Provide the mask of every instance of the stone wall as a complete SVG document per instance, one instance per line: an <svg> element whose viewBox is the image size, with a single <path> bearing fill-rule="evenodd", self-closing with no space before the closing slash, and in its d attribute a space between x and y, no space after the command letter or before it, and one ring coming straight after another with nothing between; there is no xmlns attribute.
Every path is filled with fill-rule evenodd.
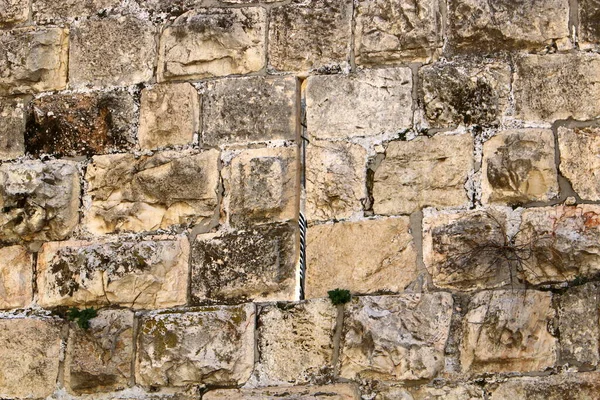
<svg viewBox="0 0 600 400"><path fill-rule="evenodd" d="M374 400L599 399L600 383L600 2L593 0L0 0L0 399L321 399ZM333 306L326 293L337 288L350 290L354 298L344 305ZM72 318L75 310L97 309L88 326ZM302 269L301 244L306 245L306 271ZM307 234L299 226L300 214L308 221Z"/></svg>

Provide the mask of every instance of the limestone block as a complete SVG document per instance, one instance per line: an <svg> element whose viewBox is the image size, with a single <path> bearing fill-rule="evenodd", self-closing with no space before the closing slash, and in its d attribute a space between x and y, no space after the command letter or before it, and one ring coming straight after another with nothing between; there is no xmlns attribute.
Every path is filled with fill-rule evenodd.
<svg viewBox="0 0 600 400"><path fill-rule="evenodd" d="M134 312L127 310L101 310L96 317L90 320L90 327L85 331L73 324L70 329L65 362L65 385L72 394L99 393L127 388L132 374Z"/></svg>
<svg viewBox="0 0 600 400"><path fill-rule="evenodd" d="M138 130L138 140L142 149L151 149L168 146L179 145L185 145L193 143L194 133L198 132L201 109L197 90L188 83L175 83L156 86L142 90L140 112L140 122Z"/></svg>
<svg viewBox="0 0 600 400"><path fill-rule="evenodd" d="M600 114L600 54L567 54L527 55L518 60L515 80L513 85L516 117L522 120L551 123L556 120L570 118L581 120L587 120L597 118Z"/></svg>
<svg viewBox="0 0 600 400"><path fill-rule="evenodd" d="M0 398L45 398L54 392L59 371L59 362L61 351L61 324L52 319L15 318L13 319L0 319L0 368L3 372L0 381Z"/></svg>
<svg viewBox="0 0 600 400"><path fill-rule="evenodd" d="M220 146L279 140L296 140L296 126L298 117L297 82L294 77L266 77L258 76L254 77L215 80L208 82L203 99L203 144L210 146Z"/></svg>
<svg viewBox="0 0 600 400"><path fill-rule="evenodd" d="M135 114L137 106L133 97L129 92L122 90L117 91L51 95L38 98L32 102L25 140L25 147L28 153L38 157L42 154L53 154L61 156L70 156L102 154L118 151L125 151L131 148L135 142L135 135L131 128L132 123L136 120Z"/></svg>
<svg viewBox="0 0 600 400"><path fill-rule="evenodd" d="M438 0L428 0L421 2L400 2L392 0L359 0L356 13L356 27L355 52L357 65L377 65L402 62L417 61L425 61L431 58L442 46L442 22L441 5Z"/></svg>
<svg viewBox="0 0 600 400"><path fill-rule="evenodd" d="M328 384L330 385L316 386L280 387L250 389L219 389L207 392L203 397L204 400L279 400L283 398L287 400L357 400L361 399L359 390L354 384L348 383Z"/></svg>
<svg viewBox="0 0 600 400"><path fill-rule="evenodd" d="M388 69L378 69L364 70L351 75L325 75L308 77L306 90L307 126L309 135L317 139L336 138L336 139L398 133L412 126L412 76L410 68L392 68Z"/></svg>
<svg viewBox="0 0 600 400"><path fill-rule="evenodd" d="M448 63L436 63L422 67L419 71L420 82L419 95L424 108L425 124L432 128L442 128L453 127L461 125L488 125L498 123L499 119L505 114L509 105L511 78L510 68L507 64L498 62L474 63L456 61Z"/></svg>
<svg viewBox="0 0 600 400"><path fill-rule="evenodd" d="M569 25L569 0L522 0L516 2L512 0L496 0L492 2L481 0L450 0L448 16L449 26L449 46L453 51L485 53L508 50L540 50L556 41L565 41L570 37Z"/></svg>
<svg viewBox="0 0 600 400"><path fill-rule="evenodd" d="M473 296L463 321L463 335L460 360L463 370L474 374L500 372L523 372L540 371L553 366L556 362L557 339L548 332L549 323L556 316L551 304L552 296L550 292L531 291L512 289L501 291L488 291L480 292Z"/></svg>
<svg viewBox="0 0 600 400"><path fill-rule="evenodd" d="M341 348L341 377L349 379L407 380L432 379L444 368L444 348L448 337L453 304L452 295L440 292L429 294L408 294L397 296L365 297L356 298L345 308L344 325Z"/></svg>
<svg viewBox="0 0 600 400"><path fill-rule="evenodd" d="M584 45L589 44L600 45L600 25L598 22L600 19L600 3L596 0L580 0L578 4L579 18L580 26L579 24L578 37L579 41Z"/></svg>
<svg viewBox="0 0 600 400"><path fill-rule="evenodd" d="M60 1L50 0L32 0L32 17L35 22L40 23L57 23L65 21L71 22L77 18L90 17L108 10L116 8L120 5L120 0L88 0L84 1L76 0L64 0Z"/></svg>
<svg viewBox="0 0 600 400"><path fill-rule="evenodd" d="M399 292L417 278L416 251L410 230L410 222L408 217L371 220L309 226L307 236L307 245L311 250L307 252L307 270L306 297L326 297L328 291L338 288L347 289L354 293Z"/></svg>
<svg viewBox="0 0 600 400"><path fill-rule="evenodd" d="M573 188L580 197L585 200L597 201L600 200L600 128L593 127L579 128L572 128L558 127L558 142L560 153L560 170L562 175L569 180Z"/></svg>
<svg viewBox="0 0 600 400"><path fill-rule="evenodd" d="M241 8L217 8L199 9L185 13L176 19L173 24L164 29L161 35L158 64L158 81L178 79L200 79L208 77L250 73L261 70L265 65L265 51L266 11L259 7Z"/></svg>
<svg viewBox="0 0 600 400"><path fill-rule="evenodd" d="M231 160L230 164L223 169L225 195L230 226L241 227L253 224L297 220L298 212L300 176L299 159L299 151L297 146L290 147L268 148L246 150L234 156Z"/></svg>
<svg viewBox="0 0 600 400"><path fill-rule="evenodd" d="M322 68L332 68L336 70L348 68L351 42L351 25L353 8L351 0L294 0L290 3L271 9L269 31L269 63L272 68L283 71L306 71Z"/></svg>
<svg viewBox="0 0 600 400"><path fill-rule="evenodd" d="M416 387L405 387L397 385L381 385L383 388L378 387L377 394L374 400L472 400L485 399L483 389L473 384L461 382L453 385L446 385L442 386L436 385Z"/></svg>
<svg viewBox="0 0 600 400"><path fill-rule="evenodd" d="M48 162L34 161L27 161L17 164L1 164L0 169L0 207L3 211L0 215L0 241L10 242L60 240L67 238L73 231L77 225L79 219L80 189L79 173L75 162L57 160Z"/></svg>
<svg viewBox="0 0 600 400"><path fill-rule="evenodd" d="M74 22L71 26L70 36L71 40L69 52L69 83L71 87L78 88L90 86L96 87L111 86L127 86L147 81L152 78L156 54L156 30L152 23L132 17L101 19L85 19Z"/></svg>
<svg viewBox="0 0 600 400"><path fill-rule="evenodd" d="M539 129L522 129L501 132L484 143L483 149L482 174L482 203L498 203L515 205L535 201L548 201L556 197L559 191L555 158L554 136L551 130Z"/></svg>
<svg viewBox="0 0 600 400"><path fill-rule="evenodd" d="M250 227L243 230L219 233L211 233L198 235L192 246L191 269L191 283L192 300L197 303L208 301L222 303L253 301L294 300L296 288L295 276L298 253L298 229L296 224L268 224L260 226Z"/></svg>
<svg viewBox="0 0 600 400"><path fill-rule="evenodd" d="M2 51L0 55L0 96L22 93L33 93L54 90L60 90L66 87L67 79L68 31L60 28L41 28L37 30L27 29L18 29L11 31L0 31L0 47Z"/></svg>
<svg viewBox="0 0 600 400"><path fill-rule="evenodd" d="M26 124L26 103L20 99L2 99L0 102L0 161L4 161L16 158L24 154L24 136Z"/></svg>
<svg viewBox="0 0 600 400"><path fill-rule="evenodd" d="M164 312L147 315L142 319L138 339L136 366L136 382L143 386L165 386L178 387L190 384L223 385L239 385L245 383L252 373L254 361L255 306L251 304L230 307L218 306L192 309L183 313L172 313Z"/></svg>
<svg viewBox="0 0 600 400"><path fill-rule="evenodd" d="M336 324L337 308L331 304L330 299L318 299L299 303L279 303L263 307L259 312L258 327L258 344L259 360L255 369L255 378L260 386L300 384L322 380L332 374L333 370L332 364L334 348L333 339Z"/></svg>
<svg viewBox="0 0 600 400"><path fill-rule="evenodd" d="M33 298L32 286L33 280L33 272L32 255L28 253L26 247L16 245L14 246L0 248L0 309L23 308L29 305Z"/></svg>
<svg viewBox="0 0 600 400"><path fill-rule="evenodd" d="M95 242L72 241L44 243L38 257L37 276L37 283L39 295L38 302L42 307L90 305L98 306L111 304L144 309L163 308L186 304L187 298L189 245L186 238L171 240L158 237L154 240Z"/></svg>
<svg viewBox="0 0 600 400"><path fill-rule="evenodd" d="M92 203L86 211L85 225L89 232L96 234L131 231L136 232L163 229L176 225L205 223L213 217L218 207L219 172L218 168L219 152L214 149L198 153L193 151L166 151L149 156L135 157L131 154L106 155L93 157L93 162L87 167L88 196Z"/></svg>
<svg viewBox="0 0 600 400"><path fill-rule="evenodd" d="M569 373L540 377L521 377L511 379L499 385L497 389L492 392L490 399L493 400L516 399L539 400L560 400L567 399L580 400L593 399L597 397L600 390L600 373L596 372L591 372L587 373Z"/></svg>
<svg viewBox="0 0 600 400"><path fill-rule="evenodd" d="M439 135L429 138L422 136L410 141L395 141L388 144L385 154L385 158L374 173L373 194L374 200L373 209L376 214L388 215L401 214L409 214L426 206L444 207L457 206L464 206L468 204L468 199L465 187L469 174L473 168L473 138L469 133L458 135Z"/></svg>
<svg viewBox="0 0 600 400"><path fill-rule="evenodd" d="M17 23L23 22L27 20L29 15L29 0L0 0L0 26L5 25L11 25Z"/></svg>

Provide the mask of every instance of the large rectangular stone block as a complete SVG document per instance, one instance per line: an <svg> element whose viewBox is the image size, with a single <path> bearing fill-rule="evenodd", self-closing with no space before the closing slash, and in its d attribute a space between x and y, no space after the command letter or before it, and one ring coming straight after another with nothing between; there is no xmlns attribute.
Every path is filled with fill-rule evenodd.
<svg viewBox="0 0 600 400"><path fill-rule="evenodd" d="M24 138L26 123L26 103L21 99L2 99L0 102L0 160L4 161L16 158L23 155L25 150L24 142Z"/></svg>
<svg viewBox="0 0 600 400"><path fill-rule="evenodd" d="M23 308L29 305L33 299L33 256L29 253L25 247L18 245L0 248L0 309Z"/></svg>
<svg viewBox="0 0 600 400"><path fill-rule="evenodd" d="M349 383L340 383L318 386L278 387L250 389L218 389L207 392L203 397L204 400L277 400L283 398L290 400L358 400L361 398L359 389L355 384Z"/></svg>
<svg viewBox="0 0 600 400"><path fill-rule="evenodd" d="M555 375L535 377L516 377L508 380L500 384L491 394L490 400L520 399L535 400L562 400L566 399L581 400L596 399L600 390L600 373L596 372L591 372L587 373L564 373Z"/></svg>
<svg viewBox="0 0 600 400"><path fill-rule="evenodd" d="M559 168L562 175L568 179L576 193L581 199L589 201L600 201L600 195L600 159L598 151L600 148L600 127L573 128L558 127L558 144L560 152L560 163Z"/></svg>
<svg viewBox="0 0 600 400"><path fill-rule="evenodd" d="M31 0L32 18L37 23L50 23L71 22L76 19L94 16L104 11L113 9L119 6L121 2L120 0L90 0L86 1L74 0L64 0L60 1L48 0Z"/></svg>

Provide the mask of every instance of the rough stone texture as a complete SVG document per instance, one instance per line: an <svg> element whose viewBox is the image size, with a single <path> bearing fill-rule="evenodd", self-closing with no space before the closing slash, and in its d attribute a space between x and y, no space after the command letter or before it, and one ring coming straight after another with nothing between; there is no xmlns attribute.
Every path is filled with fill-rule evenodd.
<svg viewBox="0 0 600 400"><path fill-rule="evenodd" d="M308 230L307 237L307 269L306 297L327 297L327 291L339 288L347 289L355 293L399 292L417 278L416 251L410 231L410 222L408 217L402 217L310 226Z"/></svg>
<svg viewBox="0 0 600 400"><path fill-rule="evenodd" d="M565 399L582 400L587 400L596 399L600 390L600 373L596 372L589 373L569 374L569 373L544 377L527 377L513 378L500 385L492 394L490 398L492 400L519 399L536 400L561 400Z"/></svg>
<svg viewBox="0 0 600 400"><path fill-rule="evenodd" d="M79 206L80 182L76 163L67 161L27 161L17 164L4 164L0 166L0 218L0 241L5 242L60 240L67 238L76 227L79 219Z"/></svg>
<svg viewBox="0 0 600 400"><path fill-rule="evenodd" d="M297 229L295 224L268 224L231 232L202 234L197 236L193 244L191 261L192 277L191 291L193 302L215 301L223 303L250 301L294 300L296 285L295 281L298 244Z"/></svg>
<svg viewBox="0 0 600 400"><path fill-rule="evenodd" d="M269 148L246 150L234 156L230 163L223 171L224 186L226 194L225 198L230 226L241 227L254 224L285 221L297 220L300 180L299 152L297 146L281 148Z"/></svg>
<svg viewBox="0 0 600 400"><path fill-rule="evenodd" d="M556 120L570 118L581 120L588 120L600 116L600 54L565 54L531 55L525 56L518 60L516 76L513 87L515 101L516 117L524 120L550 123Z"/></svg>
<svg viewBox="0 0 600 400"><path fill-rule="evenodd" d="M228 385L242 385L251 375L254 362L255 307L252 303L240 306L230 307L218 306L192 309L184 313L163 313L151 314L142 319L138 339L136 367L136 382L144 386L185 386L189 384Z"/></svg>
<svg viewBox="0 0 600 400"><path fill-rule="evenodd" d="M198 133L201 109L197 89L188 83L178 83L180 84L158 85L151 88L144 89L141 96L140 119L138 131L138 140L142 149L153 149L167 146L192 144L194 133Z"/></svg>
<svg viewBox="0 0 600 400"><path fill-rule="evenodd" d="M600 128L595 127L579 128L572 128L558 127L558 142L560 153L560 170L562 175L569 180L573 188L581 199L596 201L600 200L600 151Z"/></svg>
<svg viewBox="0 0 600 400"><path fill-rule="evenodd" d="M69 156L103 154L116 151L125 151L131 148L135 141L131 126L135 119L136 106L133 96L126 91L119 90L108 92L97 92L74 94L60 94L41 97L32 102L27 124L27 129L25 139L26 152L37 157L41 154L51 154L61 156Z"/></svg>
<svg viewBox="0 0 600 400"><path fill-rule="evenodd" d="M447 207L452 206L464 206L468 204L468 199L465 187L469 174L473 168L473 138L469 133L459 135L437 135L431 138L419 137L410 141L395 141L388 144L385 154L385 158L376 170L374 175L373 192L374 203L373 210L376 214L391 215L398 214L409 214L425 206Z"/></svg>
<svg viewBox="0 0 600 400"><path fill-rule="evenodd" d="M580 26L579 24L578 39L583 44L593 44L597 46L600 45L600 24L597 22L600 21L600 2L597 0L581 0L578 2L579 18Z"/></svg>
<svg viewBox="0 0 600 400"><path fill-rule="evenodd" d="M57 23L65 21L72 21L77 18L89 17L117 7L122 2L119 0L64 0L60 1L50 0L32 0L32 19L38 23Z"/></svg>
<svg viewBox="0 0 600 400"><path fill-rule="evenodd" d="M392 0L359 0L356 13L355 46L356 63L360 65L380 65L398 62L419 61L426 61L436 54L442 45L442 34L441 29L442 21L440 1L436 0L428 0L421 2L400 2Z"/></svg>
<svg viewBox="0 0 600 400"><path fill-rule="evenodd" d="M412 77L410 68L391 68L387 69L364 70L351 75L312 76L308 78L306 87L307 129L310 136L319 139L334 138L338 139L362 136L373 136L385 133L390 134L399 132L412 127Z"/></svg>
<svg viewBox="0 0 600 400"><path fill-rule="evenodd" d="M133 241L93 242L70 241L45 243L38 257L37 274L38 302L42 307L90 305L106 305L111 304L144 309L163 308L186 304L187 298L189 245L187 239L167 240L156 238L156 240Z"/></svg>
<svg viewBox="0 0 600 400"><path fill-rule="evenodd" d="M444 368L444 348L448 337L453 304L452 296L448 293L439 293L429 294L407 294L399 296L365 297L355 298L345 309L343 337L341 347L341 377L349 379L410 380L431 379Z"/></svg>
<svg viewBox="0 0 600 400"><path fill-rule="evenodd" d="M17 318L13 319L0 319L0 369L3 373L0 377L0 398L44 398L54 392L59 368L59 358L61 346L61 327L59 323L50 319Z"/></svg>
<svg viewBox="0 0 600 400"><path fill-rule="evenodd" d="M556 40L565 42L569 37L569 0L496 0L492 2L477 0L450 0L448 16L449 24L449 46L453 51L462 52L476 52L485 53L508 50L532 49L538 50L550 45Z"/></svg>
<svg viewBox="0 0 600 400"><path fill-rule="evenodd" d="M317 299L311 301L296 303L279 303L263 307L259 312L258 327L258 345L259 359L255 369L255 378L259 385L300 384L322 379L330 375L333 371L332 363L334 350L333 337L335 332L337 311L329 299Z"/></svg>
<svg viewBox="0 0 600 400"><path fill-rule="evenodd" d="M269 42L269 64L273 69L285 71L306 71L322 68L336 71L348 68L351 40L352 0L294 0L289 4L273 8L270 15Z"/></svg>
<svg viewBox="0 0 600 400"><path fill-rule="evenodd" d="M513 205L536 201L548 201L556 197L559 191L555 158L554 136L551 130L533 129L524 129L520 130L503 131L484 143L483 149L482 174L482 203L499 203Z"/></svg>
<svg viewBox="0 0 600 400"><path fill-rule="evenodd" d="M469 310L463 320L463 334L460 359L463 371L472 373L515 372L541 371L556 364L556 355L557 339L548 332L549 324L556 315L551 305L552 296L550 292L529 291L513 289L502 291L484 291L473 296L468 307Z"/></svg>
<svg viewBox="0 0 600 400"><path fill-rule="evenodd" d="M91 233L98 234L129 231L135 232L162 229L176 225L205 223L213 217L218 206L218 197L219 175L218 166L219 152L214 149L199 153L189 151L179 152L167 151L137 158L130 154L96 156L87 169L88 194L91 201L85 220L86 227Z"/></svg>
<svg viewBox="0 0 600 400"><path fill-rule="evenodd" d="M250 7L245 9L222 8L199 9L183 14L161 33L158 66L158 81L178 79L200 79L208 77L250 73L261 70L265 65L265 45L266 11L259 7Z"/></svg>
<svg viewBox="0 0 600 400"><path fill-rule="evenodd" d="M2 51L0 55L0 96L22 93L33 93L54 90L60 90L66 88L67 76L68 36L67 30L58 28L42 28L37 30L27 29L22 29L0 32L0 47Z"/></svg>
<svg viewBox="0 0 600 400"><path fill-rule="evenodd" d="M147 81L152 77L156 54L156 31L154 26L149 22L130 17L121 17L95 20L81 20L72 24L70 32L69 67L69 83L71 87L102 86L125 86Z"/></svg>
<svg viewBox="0 0 600 400"><path fill-rule="evenodd" d="M90 320L90 326L87 330L83 330L72 323L70 330L65 363L65 385L71 393L76 394L108 392L127 388L132 371L133 349L133 335L134 313L128 310L101 310L96 317Z"/></svg>
<svg viewBox="0 0 600 400"><path fill-rule="evenodd" d="M377 394L374 400L472 400L485 399L483 390L481 387L468 383L460 382L455 385L448 385L442 386L436 385L417 387L404 387L397 385L387 385L383 388L377 387Z"/></svg>
<svg viewBox="0 0 600 400"><path fill-rule="evenodd" d="M20 99L2 99L0 102L0 161L10 160L18 157L24 154L24 136L26 121L25 103Z"/></svg>
<svg viewBox="0 0 600 400"><path fill-rule="evenodd" d="M367 153L361 145L345 142L311 141L306 147L306 217L310 221L350 218L354 215L363 215L363 202L367 200L366 175Z"/></svg>
<svg viewBox="0 0 600 400"><path fill-rule="evenodd" d="M470 63L459 61L438 63L422 67L419 71L420 86L419 93L424 109L425 125L432 128L443 128L461 125L488 125L496 123L506 113L509 103L511 79L511 71L507 64L494 62L478 63Z"/></svg>
<svg viewBox="0 0 600 400"><path fill-rule="evenodd" d="M33 276L33 262L32 255L28 253L26 248L21 246L17 246L4 247L0 248L0 309L22 308L28 306L33 298L32 284Z"/></svg>
<svg viewBox="0 0 600 400"><path fill-rule="evenodd" d="M0 0L0 26L6 25L10 25L26 21L29 15L29 0Z"/></svg>
<svg viewBox="0 0 600 400"><path fill-rule="evenodd" d="M295 387L248 389L220 389L208 392L203 396L203 400L279 400L283 398L287 400L357 400L361 399L359 390L354 384L348 383L339 383L320 386L303 386Z"/></svg>
<svg viewBox="0 0 600 400"><path fill-rule="evenodd" d="M207 87L203 99L203 144L210 146L219 146L241 144L274 140L295 140L298 114L297 93L297 80L293 77L249 77L245 78L215 80L207 83Z"/></svg>

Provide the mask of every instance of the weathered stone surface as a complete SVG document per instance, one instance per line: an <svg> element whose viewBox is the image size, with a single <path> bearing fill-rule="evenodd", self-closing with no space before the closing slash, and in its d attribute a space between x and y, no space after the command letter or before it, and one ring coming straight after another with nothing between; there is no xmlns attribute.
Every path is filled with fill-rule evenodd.
<svg viewBox="0 0 600 400"><path fill-rule="evenodd" d="M93 393L98 393L124 389L128 386L130 377L132 374L134 313L128 310L101 310L96 317L90 320L90 327L85 331L73 324L70 330L65 363L65 385L72 394Z"/></svg>
<svg viewBox="0 0 600 400"><path fill-rule="evenodd" d="M80 182L76 163L65 161L27 161L17 164L4 164L0 166L0 207L3 211L0 215L0 241L7 242L59 240L67 238L76 227L79 219L79 204Z"/></svg>
<svg viewBox="0 0 600 400"><path fill-rule="evenodd" d="M429 294L408 294L397 296L367 297L355 298L345 309L344 326L341 353L341 367L340 374L343 378L352 379L358 378L388 380L414 380L434 378L444 367L444 349L449 332L453 303L452 296L448 293L439 293Z"/></svg>
<svg viewBox="0 0 600 400"><path fill-rule="evenodd" d="M431 58L442 46L442 34L441 29L442 23L441 8L439 0L427 0L423 2L408 3L391 0L359 0L356 13L356 27L355 52L357 65L378 65L397 62L418 61L425 61Z"/></svg>
<svg viewBox="0 0 600 400"><path fill-rule="evenodd" d="M218 207L218 196L219 176L218 165L219 153L216 149L203 152L185 151L181 152L167 151L137 158L130 154L96 156L87 168L86 179L88 183L88 193L91 203L87 211L85 222L87 228L91 233L98 234L129 231L135 232L162 229L176 225L205 223L212 218Z"/></svg>
<svg viewBox="0 0 600 400"><path fill-rule="evenodd" d="M0 32L0 47L2 51L0 55L0 96L21 93L32 93L53 90L60 90L66 88L67 76L68 36L67 30L58 28L42 28L37 30L23 29Z"/></svg>
<svg viewBox="0 0 600 400"><path fill-rule="evenodd" d="M348 289L353 293L400 292L417 278L416 251L410 231L410 222L408 217L356 221L310 226L307 235L307 245L311 250L307 252L307 274L306 297L326 297L328 291L338 288Z"/></svg>
<svg viewBox="0 0 600 400"><path fill-rule="evenodd" d="M184 313L160 313L147 315L141 321L136 364L136 382L144 386L184 386L190 384L235 385L243 384L251 375L254 362L255 305L251 304L232 307L218 306L192 309Z"/></svg>
<svg viewBox="0 0 600 400"><path fill-rule="evenodd" d="M161 36L158 65L158 81L178 79L199 79L207 77L249 73L258 71L265 66L265 45L266 11L259 7L251 7L243 9L223 8L198 9L183 14L164 30Z"/></svg>
<svg viewBox="0 0 600 400"><path fill-rule="evenodd" d="M535 129L522 129L501 132L484 143L483 149L482 174L482 203L498 203L515 205L535 201L547 201L556 197L559 191L555 158L554 136L551 130Z"/></svg>
<svg viewBox="0 0 600 400"><path fill-rule="evenodd" d="M296 140L296 125L298 116L297 91L297 80L293 77L257 77L215 80L207 83L207 87L203 99L203 144L211 146L219 146L276 140Z"/></svg>
<svg viewBox="0 0 600 400"><path fill-rule="evenodd" d="M450 0L448 17L449 23L449 46L453 51L462 52L477 52L484 53L507 50L532 49L543 49L557 40L567 40L570 34L569 29L569 0L498 0L491 2L479 0Z"/></svg>
<svg viewBox="0 0 600 400"><path fill-rule="evenodd" d="M130 17L75 21L71 26L70 34L69 65L69 84L73 87L100 86L125 86L147 81L152 77L156 54L156 31L154 26L149 22Z"/></svg>
<svg viewBox="0 0 600 400"><path fill-rule="evenodd" d="M0 248L0 309L22 308L28 306L33 298L32 284L33 276L33 272L32 255L28 253L26 248L17 245L13 246Z"/></svg>
<svg viewBox="0 0 600 400"><path fill-rule="evenodd" d="M72 241L44 243L38 257L37 276L37 284L39 295L38 302L42 307L92 305L97 306L111 304L144 309L163 308L186 304L187 298L189 244L186 238L167 240L159 237L155 240L133 241L93 242Z"/></svg>
<svg viewBox="0 0 600 400"><path fill-rule="evenodd" d="M468 311L463 321L463 337L461 345L461 363L463 370L471 373L516 372L542 371L546 368L554 366L556 359L557 339L548 332L548 326L556 314L551 305L552 296L550 292L529 291L512 289L504 291L487 291L478 293L472 297Z"/></svg>
<svg viewBox="0 0 600 400"><path fill-rule="evenodd" d="M419 137L410 141L395 141L388 144L384 159L374 173L373 194L374 201L373 209L376 214L390 215L399 214L409 214L425 206L447 207L452 206L465 206L468 202L465 186L469 174L473 168L473 138L469 133L459 135L437 135L431 138Z"/></svg>
<svg viewBox="0 0 600 400"><path fill-rule="evenodd" d="M299 190L300 180L299 155L298 146L281 148L267 148L246 150L233 157L230 163L223 171L225 193L229 222L233 227L241 227L253 224L297 220L298 216Z"/></svg>
<svg viewBox="0 0 600 400"><path fill-rule="evenodd" d="M119 0L88 0L84 1L78 0L65 0L61 1L47 0L32 0L32 17L35 22L40 23L57 23L65 21L71 22L77 18L89 17L117 7L122 2Z"/></svg>
<svg viewBox="0 0 600 400"><path fill-rule="evenodd" d="M600 147L600 128L593 127L579 128L572 128L558 127L558 142L560 153L560 167L561 174L569 180L573 188L581 199L596 201L600 200L600 161L598 150Z"/></svg>
<svg viewBox="0 0 600 400"><path fill-rule="evenodd" d="M3 98L0 102L0 161L10 160L18 157L24 154L24 137L26 122L25 102L19 99L11 100Z"/></svg>
<svg viewBox="0 0 600 400"><path fill-rule="evenodd" d="M399 132L412 127L412 77L410 68L380 69L366 70L350 75L312 76L308 78L306 90L307 124L308 134L317 139L332 138L345 138L361 136L373 136L385 133L390 134Z"/></svg>
<svg viewBox="0 0 600 400"><path fill-rule="evenodd" d="M596 0L580 0L578 4L579 16L579 21L580 23L578 33L578 40L584 44L591 44L600 45L600 24L597 22L600 21L600 3Z"/></svg>
<svg viewBox="0 0 600 400"><path fill-rule="evenodd" d="M5 25L9 25L26 21L29 15L29 0L0 0L0 26Z"/></svg>
<svg viewBox="0 0 600 400"><path fill-rule="evenodd" d="M14 319L0 319L0 368L3 372L0 378L0 398L44 398L54 391L58 374L61 343L61 328L59 323L49 319L18 318Z"/></svg>
<svg viewBox="0 0 600 400"><path fill-rule="evenodd" d="M354 215L363 215L363 202L367 200L366 175L367 153L363 147L357 144L345 142L311 141L306 147L306 216L308 220L313 221L349 218Z"/></svg>
<svg viewBox="0 0 600 400"><path fill-rule="evenodd" d="M525 56L518 60L516 78L513 86L514 90L516 117L524 120L550 123L556 120L570 118L581 120L593 119L600 116L600 54L564 54L532 55Z"/></svg>
<svg viewBox="0 0 600 400"><path fill-rule="evenodd" d="M258 327L258 344L259 360L255 369L255 378L260 386L285 384L300 384L323 379L333 373L333 338L336 324L337 308L331 304L330 299L316 299L310 301L295 303L279 303L263 307L259 312Z"/></svg>
<svg viewBox="0 0 600 400"><path fill-rule="evenodd" d="M511 379L501 384L497 389L492 392L490 399L495 400L515 399L540 400L561 400L566 399L581 400L596 399L600 390L600 373L596 372L588 373L570 373L541 377L523 377Z"/></svg>
<svg viewBox="0 0 600 400"><path fill-rule="evenodd" d="M397 385L379 385L377 388L377 394L374 400L471 400L484 399L484 392L481 387L468 383L460 382L456 384L441 386L436 385L417 387L404 387ZM382 388L380 386L388 386Z"/></svg>
<svg viewBox="0 0 600 400"><path fill-rule="evenodd" d="M27 124L27 129L25 139L26 152L37 157L41 154L52 154L60 156L69 156L103 154L116 151L125 151L131 148L135 142L134 134L130 126L135 120L136 105L132 95L128 91L119 90L108 92L98 92L71 94L59 94L40 97L32 102Z"/></svg>
<svg viewBox="0 0 600 400"><path fill-rule="evenodd" d="M190 83L178 83L174 84L157 85L151 88L144 89L141 96L140 119L138 131L138 140L142 149L153 149L167 146L191 144L195 133L199 131L199 122L201 109L197 90Z"/></svg>
<svg viewBox="0 0 600 400"><path fill-rule="evenodd" d="M421 85L419 93L424 109L424 124L432 128L439 128L454 127L462 124L467 125L488 125L496 123L506 112L509 105L511 78L511 71L507 64L493 62L472 64L465 62L456 61L448 63L438 63L422 67L419 71Z"/></svg>
<svg viewBox="0 0 600 400"><path fill-rule="evenodd" d="M207 392L203 397L204 400L278 400L284 398L287 400L360 400L360 392L354 384L348 383L338 384L319 386L301 386L295 387L248 389L220 389Z"/></svg>
<svg viewBox="0 0 600 400"><path fill-rule="evenodd" d="M269 31L269 65L277 70L290 71L308 71L313 69L326 68L337 70L348 68L351 42L351 24L353 8L351 0L293 0L292 3L271 9Z"/></svg>
<svg viewBox="0 0 600 400"><path fill-rule="evenodd" d="M268 224L231 232L202 234L197 236L192 247L191 267L192 271L192 298L194 302L215 301L222 303L238 303L244 301L294 300L296 286L295 280L298 243L297 228L295 224Z"/></svg>

